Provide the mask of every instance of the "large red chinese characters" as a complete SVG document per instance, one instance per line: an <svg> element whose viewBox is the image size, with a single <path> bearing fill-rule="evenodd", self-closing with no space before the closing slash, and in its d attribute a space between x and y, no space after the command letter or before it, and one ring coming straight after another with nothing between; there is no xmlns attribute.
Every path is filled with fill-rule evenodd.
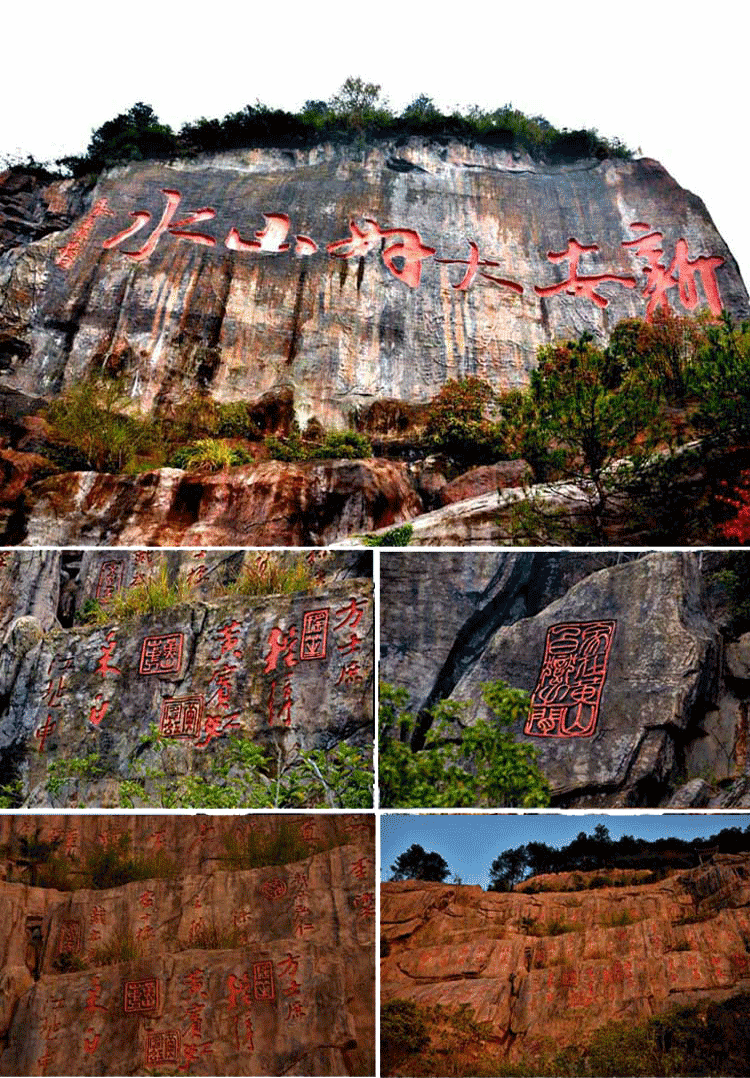
<svg viewBox="0 0 750 1078"><path fill-rule="evenodd" d="M524 730L526 735L548 737L587 737L593 735L597 724L599 709L616 622L602 621L564 623L552 626L547 632L544 657L536 686L532 694L530 710Z"/></svg>

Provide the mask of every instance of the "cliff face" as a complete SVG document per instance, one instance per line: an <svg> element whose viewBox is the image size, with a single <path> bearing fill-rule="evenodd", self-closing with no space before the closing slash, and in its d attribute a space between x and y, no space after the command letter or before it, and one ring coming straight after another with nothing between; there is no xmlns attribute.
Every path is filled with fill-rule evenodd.
<svg viewBox="0 0 750 1078"><path fill-rule="evenodd" d="M569 875L540 877L545 893L484 893L479 887L442 885L414 881L381 884L381 934L389 942L389 953L381 962L381 996L455 1008L468 1003L478 1021L491 1023L490 1039L503 1045L512 1058L540 1058L570 1044L581 1046L595 1030L614 1020L640 1021L674 1006L713 999L722 1000L750 987L750 863L744 855L717 855L713 864L673 875L658 883L576 891ZM590 874L582 873L577 886L585 886Z"/></svg>
<svg viewBox="0 0 750 1078"><path fill-rule="evenodd" d="M748 298L733 259L699 199L681 189L657 162L605 160L551 168L503 151L412 139L360 148L323 146L291 152L252 150L175 164L140 162L105 174L67 229L74 201L69 180L58 186L46 231L9 220L4 237L10 245L0 268L3 388L46 397L100 369L123 374L140 409L170 406L195 388L207 388L217 400L259 399L264 392L293 389L296 418L336 425L381 398L424 402L450 378L476 374L502 389L526 383L540 344L589 329L599 337L620 319L668 307L680 313L700 307L747 315ZM41 213L36 203L25 210L27 219ZM12 173L4 185L19 184Z"/></svg>
<svg viewBox="0 0 750 1078"><path fill-rule="evenodd" d="M382 610L381 677L409 690L412 710L420 711L443 699L467 702L468 711L454 729L460 739L461 724L492 717L482 699L482 685L499 679L532 695L531 709L514 729L515 737L539 750L539 766L550 782L554 802L562 807L661 805L680 807L747 803L745 790L748 671L728 631L727 610L718 596L715 573L732 569L731 555L701 558L693 554L652 554L622 561L617 554L446 554L439 557L409 552L385 554L381 563ZM738 655L730 668L723 664L726 656ZM422 745L417 735L412 744L418 752Z"/></svg>
<svg viewBox="0 0 750 1078"><path fill-rule="evenodd" d="M325 554L314 556L309 588L251 598L232 593L227 586L246 566L261 571L270 561L290 564L295 556L216 552L18 552L2 555L6 594L14 597L0 621L0 773L3 784L17 783L24 804L117 804L124 780L142 778L160 804L154 784L166 777L199 776L210 782L228 743L239 738L267 754L274 777L302 765L301 753L352 745L367 755L372 739L372 586L360 557ZM159 578L162 568L183 591L181 600L156 613L118 619L107 616L109 601L137 583ZM73 625L75 615L95 601L105 611L100 624Z"/></svg>
<svg viewBox="0 0 750 1078"><path fill-rule="evenodd" d="M293 816L244 819L185 817L3 817L0 822L3 867L0 902L5 930L0 950L2 1001L0 1008L0 1074L137 1074L141 1073L367 1075L374 1072L373 936L374 916L372 819L364 816L313 817ZM168 873L94 890L75 883L92 852L116 849L125 835L130 855L172 867ZM254 841L279 839L282 833L301 848L294 861L250 869L241 868L241 851ZM28 885L29 849L55 848L71 890Z"/></svg>

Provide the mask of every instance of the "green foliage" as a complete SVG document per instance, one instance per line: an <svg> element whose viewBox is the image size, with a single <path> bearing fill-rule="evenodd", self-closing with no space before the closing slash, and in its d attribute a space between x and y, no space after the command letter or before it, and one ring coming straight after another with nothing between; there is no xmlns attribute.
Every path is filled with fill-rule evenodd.
<svg viewBox="0 0 750 1078"><path fill-rule="evenodd" d="M380 1014L380 1035L381 1069L382 1073L392 1073L402 1060L410 1054L420 1054L430 1045L430 1039L424 1014L413 1001L393 999L382 1004Z"/></svg>
<svg viewBox="0 0 750 1078"><path fill-rule="evenodd" d="M364 139L390 139L415 135L437 138L451 137L505 149L527 151L533 158L555 161L585 158L630 157L630 151L617 139L607 141L594 130L558 130L542 117L528 117L510 103L496 109L484 110L474 106L464 112L442 113L425 93L418 96L397 116L381 94L381 86L350 75L329 101L308 100L297 114L274 109L258 101L220 119L204 117L185 123L177 134L160 122L150 105L139 103L95 129L85 155L62 158L60 162L78 176L86 176L127 161L154 158L192 157L200 153L259 146L287 147L310 146L322 140L352 142L361 145Z"/></svg>
<svg viewBox="0 0 750 1078"><path fill-rule="evenodd" d="M20 779L16 779L9 783L0 785L0 809L15 808L20 806L23 800L22 783Z"/></svg>
<svg viewBox="0 0 750 1078"><path fill-rule="evenodd" d="M156 806L168 808L292 808L326 806L336 808L372 808L372 765L364 750L341 744L325 752L316 750L307 753L295 750L287 757L279 743L276 753L242 736L226 737L209 758L207 775L173 774L170 761L171 747L154 726L135 752L130 779L120 782L120 802L123 807ZM155 763L144 764L145 750L150 750Z"/></svg>
<svg viewBox="0 0 750 1078"><path fill-rule="evenodd" d="M232 446L226 442L215 438L203 438L176 451L170 459L169 466L197 472L213 472L223 470L253 462L253 457L243 449Z"/></svg>
<svg viewBox="0 0 750 1078"><path fill-rule="evenodd" d="M141 616L161 613L183 603L190 601L194 594L191 585L185 576L179 576L170 583L166 562L160 568L159 572L142 583L122 590L103 603L99 601L89 601L83 606L78 619L88 624L101 625L109 624L113 621L127 621Z"/></svg>
<svg viewBox="0 0 750 1078"><path fill-rule="evenodd" d="M303 554L289 560L270 555L266 562L245 565L236 580L227 586L227 593L250 597L278 594L293 594L307 591L315 586L315 580L310 566Z"/></svg>
<svg viewBox="0 0 750 1078"><path fill-rule="evenodd" d="M226 834L223 841L225 850L224 860L231 870L246 870L268 866L279 866L303 860L310 856L310 845L301 837L298 824L286 822L282 817L278 817L276 826L269 832L258 830L243 829L241 838L235 833Z"/></svg>
<svg viewBox="0 0 750 1078"><path fill-rule="evenodd" d="M52 798L56 797L66 783L73 780L96 781L106 775L106 767L98 753L92 753L84 757L72 757L53 760L48 767L46 786L49 793Z"/></svg>
<svg viewBox="0 0 750 1078"><path fill-rule="evenodd" d="M134 938L123 929L119 929L106 944L92 951L90 957L91 966L98 967L133 961L141 956L140 949Z"/></svg>
<svg viewBox="0 0 750 1078"><path fill-rule="evenodd" d="M483 686L483 700L493 714L493 721L479 720L463 728L457 742L455 723L465 715L469 704L442 700L430 713L432 722L422 749L413 752L409 742L416 726L416 719L407 712L408 692L383 683L380 690L379 781L381 807L392 807L544 807L549 804L549 785L538 767L539 750L515 740L510 728L520 722L528 712L529 696L498 681Z"/></svg>
<svg viewBox="0 0 750 1078"><path fill-rule="evenodd" d="M490 418L496 401L494 392L488 383L476 377L471 376L460 380L449 380L427 406L424 443L431 451L442 452L467 464L479 461L486 463L504 456L502 430L501 425Z"/></svg>
<svg viewBox="0 0 750 1078"><path fill-rule="evenodd" d="M614 913L601 923L606 927L627 927L637 922L637 918L632 915L627 909Z"/></svg>
<svg viewBox="0 0 750 1078"><path fill-rule="evenodd" d="M100 377L84 380L68 388L46 408L46 419L50 426L53 439L60 443L68 452L62 464L104 472L122 472L132 465L137 455L151 448L157 440L156 427L151 420L128 415L125 410L130 404L119 379ZM55 456L54 449L49 455Z"/></svg>
<svg viewBox="0 0 750 1078"><path fill-rule="evenodd" d="M129 882L156 878L175 879L178 874L178 866L162 852L151 855L142 855L132 854L130 850L130 835L122 834L114 841L105 846L98 846L87 852L83 860L81 887L93 889L107 889L121 886Z"/></svg>
<svg viewBox="0 0 750 1078"><path fill-rule="evenodd" d="M409 545L413 534L413 525L409 523L390 529L381 535L374 535L370 534L362 536L361 540L364 545L368 547L404 547Z"/></svg>
<svg viewBox="0 0 750 1078"><path fill-rule="evenodd" d="M372 456L372 444L366 436L353 431L331 431L326 433L322 441L318 443L303 439L298 430L291 432L287 438L267 437L264 442L267 453L273 459L289 462L328 459L366 459Z"/></svg>
<svg viewBox="0 0 750 1078"><path fill-rule="evenodd" d="M426 852L419 844L413 844L407 851L401 854L391 866L392 880L414 879L437 882L444 882L450 873L448 865L442 856L435 852Z"/></svg>

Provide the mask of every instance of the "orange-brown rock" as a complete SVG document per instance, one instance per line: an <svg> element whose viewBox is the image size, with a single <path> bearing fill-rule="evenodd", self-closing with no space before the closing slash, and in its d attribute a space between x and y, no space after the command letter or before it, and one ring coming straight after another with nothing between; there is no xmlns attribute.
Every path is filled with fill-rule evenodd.
<svg viewBox="0 0 750 1078"><path fill-rule="evenodd" d="M385 460L338 460L286 464L271 461L207 475L166 468L133 476L118 476L88 472L69 473L44 480L27 491L24 506L10 541L33 545L218 546L324 546L338 538L409 521L423 506L408 480L405 465Z"/></svg>
<svg viewBox="0 0 750 1078"><path fill-rule="evenodd" d="M453 1009L468 1003L478 1021L490 1022L492 1039L504 1044L511 1058L537 1059L569 1044L582 1045L595 1030L616 1019L642 1020L678 1004L728 997L750 987L750 961L745 943L750 937L750 860L744 855L717 855L710 865L669 876L661 882L591 890L568 890L572 881L562 875L557 890L534 894L484 892L478 886L452 886L414 881L381 884L381 934L389 943L388 954L381 962L381 1000L406 999L425 1005L441 1004ZM545 877L547 887L554 886L554 878Z"/></svg>
<svg viewBox="0 0 750 1078"><path fill-rule="evenodd" d="M309 817L235 817L2 817L0 835L5 881L0 883L0 911L5 929L0 944L0 979L4 989L0 1011L0 1074L131 1074L370 1075L374 1073L374 854L371 816ZM101 849L110 849L112 865L132 859L151 866L153 873L95 890L76 882ZM274 839L294 846L294 856L246 868L249 846ZM64 879L68 891L41 885L51 844L55 851L58 886ZM126 848L117 844L123 835L131 840Z"/></svg>

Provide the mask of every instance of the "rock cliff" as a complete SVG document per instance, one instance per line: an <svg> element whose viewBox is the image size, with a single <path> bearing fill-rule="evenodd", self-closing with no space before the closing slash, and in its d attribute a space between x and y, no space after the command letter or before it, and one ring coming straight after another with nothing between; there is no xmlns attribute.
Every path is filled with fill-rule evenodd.
<svg viewBox="0 0 750 1078"><path fill-rule="evenodd" d="M337 804L342 791L317 772L316 754L348 750L367 773L372 739L372 584L368 576L369 556L272 554L197 550L192 552L115 551L9 551L0 556L6 606L0 613L0 781L21 803L38 805L129 804L163 803L168 784L195 778L208 797L211 787L238 788L243 777L256 785L239 804L270 805L291 780L302 782L293 802ZM232 589L251 572L261 579L295 564L302 575L287 593L244 595ZM155 613L115 613L114 601L133 594L149 580L168 598ZM305 792L304 776L316 784Z"/></svg>
<svg viewBox="0 0 750 1078"><path fill-rule="evenodd" d="M464 724L491 717L481 695L481 685L498 679L531 693L531 708L514 730L516 738L538 749L540 767L551 784L553 803L562 807L748 804L745 777L749 684L742 655L746 640L721 581L744 566L744 555L652 554L534 554L448 553L437 555L395 552L382 555L381 678L409 690L412 710L423 715L411 747L420 752L431 720L426 710L441 700L468 701L468 710L453 728L458 739ZM738 656L730 666L723 655Z"/></svg>
<svg viewBox="0 0 750 1078"><path fill-rule="evenodd" d="M698 197L682 190L655 160L583 160L573 164L543 164L516 152L440 140L412 139L361 146L324 145L291 151L250 150L175 162L135 162L102 175L92 191L71 179L54 183L13 172L0 176L0 431L10 442L0 456L6 489L0 499L0 531L9 543L263 544L319 544L409 520L424 511L506 485L496 474L479 476L439 496L401 464L370 460L353 466L256 464L245 472L208 479L166 469L120 478L95 474L45 475L44 445L17 424L62 391L100 373L121 378L131 412L173 418L196 393L221 403L248 402L259 434L287 433L292 423L391 431L451 379L475 374L500 391L527 384L540 344L589 331L601 341L622 318L706 309L743 318L750 308L736 264ZM449 515L427 526L426 541L451 542Z"/></svg>
<svg viewBox="0 0 750 1078"><path fill-rule="evenodd" d="M716 855L713 863L685 872L674 872L659 882L637 883L637 872L622 886L586 890L592 873L538 877L534 882L545 889L539 893L485 893L479 886L452 886L414 881L381 884L381 936L387 943L381 963L381 1000L404 999L428 1006L439 1004L452 1009L468 1004L477 1021L491 1024L486 1038L512 1059L538 1061L569 1045L582 1046L596 1030L615 1020L641 1021L677 1005L726 999L750 987L750 863L746 855Z"/></svg>
<svg viewBox="0 0 750 1078"><path fill-rule="evenodd" d="M134 817L1 817L0 822L0 907L6 929L0 949L0 1074L226 1074L371 1075L374 1071L373 937L374 933L373 818L363 815L231 818L142 816ZM276 861L260 859L250 868L249 851L265 845L276 849ZM124 882L110 885L91 870L106 861L111 875L121 870ZM54 865L56 887L44 881Z"/></svg>

